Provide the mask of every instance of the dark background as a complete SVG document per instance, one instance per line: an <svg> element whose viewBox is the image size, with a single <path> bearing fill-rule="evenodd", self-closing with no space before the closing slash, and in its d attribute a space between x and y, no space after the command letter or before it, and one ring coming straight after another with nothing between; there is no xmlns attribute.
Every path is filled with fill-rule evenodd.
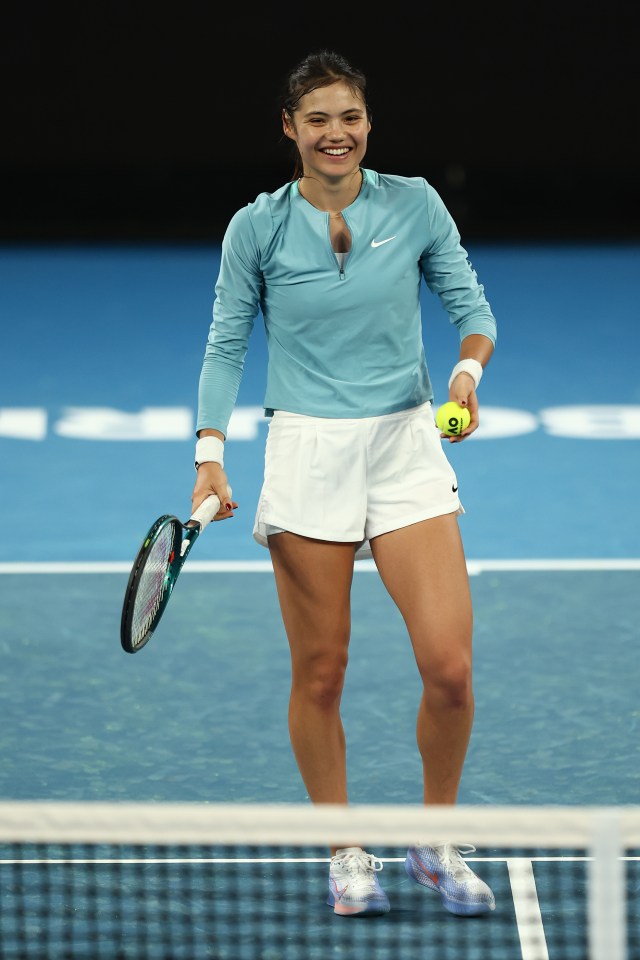
<svg viewBox="0 0 640 960"><path fill-rule="evenodd" d="M365 164L382 172L425 176L441 192L464 236L485 239L640 239L638 103L638 2L611 2L595 7L559 1L555 3L385 5L380 12L366 6L267 7L259 13L243 5L188 2L169 6L131 3L37 3L11 7L2 14L0 65L2 120L0 241L217 241L232 213L262 190L273 190L291 176L290 151L281 135L278 95L284 73L309 51L330 45L367 73L374 123Z"/></svg>

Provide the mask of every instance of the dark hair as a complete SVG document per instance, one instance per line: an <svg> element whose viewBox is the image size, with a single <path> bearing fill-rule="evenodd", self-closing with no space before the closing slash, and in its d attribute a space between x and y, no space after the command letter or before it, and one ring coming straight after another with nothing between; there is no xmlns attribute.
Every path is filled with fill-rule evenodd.
<svg viewBox="0 0 640 960"><path fill-rule="evenodd" d="M316 89L328 86L339 81L344 81L354 94L360 96L365 105L368 120L371 121L371 113L366 97L367 82L364 73L350 64L342 55L330 50L324 49L308 55L298 64L290 70L284 82L281 97L281 110L292 118L302 97ZM295 180L303 175L302 162L296 145L294 142L294 169L291 179Z"/></svg>

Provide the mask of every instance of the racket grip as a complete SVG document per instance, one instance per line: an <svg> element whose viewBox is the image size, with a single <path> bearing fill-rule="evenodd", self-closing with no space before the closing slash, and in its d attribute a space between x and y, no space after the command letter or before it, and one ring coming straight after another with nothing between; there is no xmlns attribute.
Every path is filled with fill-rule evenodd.
<svg viewBox="0 0 640 960"><path fill-rule="evenodd" d="M207 524L213 520L220 507L220 500L214 493L204 500L191 516L190 521L194 521L200 524L201 533Z"/></svg>

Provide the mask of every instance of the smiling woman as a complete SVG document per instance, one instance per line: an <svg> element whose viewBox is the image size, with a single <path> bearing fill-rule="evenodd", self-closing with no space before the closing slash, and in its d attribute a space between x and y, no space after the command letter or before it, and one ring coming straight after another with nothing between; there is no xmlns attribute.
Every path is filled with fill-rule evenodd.
<svg viewBox="0 0 640 960"><path fill-rule="evenodd" d="M319 210L326 210L330 216L329 226L331 245L336 254L347 254L351 248L351 235L342 215L342 210L353 202L361 190L363 179L360 163L366 152L368 134L371 128L370 112L362 97L362 87L337 72L328 75L332 82L304 93L304 109L300 109L300 94L292 77L291 87L297 92L286 100L282 112L283 131L296 145L294 173L300 195Z"/></svg>
<svg viewBox="0 0 640 960"><path fill-rule="evenodd" d="M344 80L340 80L310 92L304 96L304 110L284 107L282 114L284 133L296 144L298 157L295 170L301 195L320 210L327 209L333 218L342 218L341 211L355 200L362 186L362 175L360 164L366 152L368 134L372 125L359 91Z"/></svg>
<svg viewBox="0 0 640 960"><path fill-rule="evenodd" d="M211 323L199 385L197 477L192 496L194 510L212 493L228 508L216 520L233 516L223 453L254 321L262 310L268 350L265 411L270 417L263 481L253 532L255 540L269 549L291 657L290 737L299 770L312 803L347 804L346 747L340 712L351 628L350 595L355 560L371 556L407 627L423 687L417 718L417 741L423 764L423 791L425 804L455 804L473 720L471 595L457 517L463 513L456 475L446 456L432 410L433 390L424 353L420 294L423 281L438 297L458 335L459 353L453 359L448 398L469 411L469 426L447 442L464 442L479 426L477 387L496 340L496 321L442 199L424 178L383 175L363 166L371 125L364 75L337 53L324 50L307 56L287 77L281 103L283 132L296 149L292 180L273 193L263 193L232 217L224 237ZM491 889L470 870L455 844L411 848L405 869L418 884L439 893L447 910L470 916L495 909ZM390 904L378 880L382 862L356 845L332 850L328 901L339 916L386 913Z"/></svg>

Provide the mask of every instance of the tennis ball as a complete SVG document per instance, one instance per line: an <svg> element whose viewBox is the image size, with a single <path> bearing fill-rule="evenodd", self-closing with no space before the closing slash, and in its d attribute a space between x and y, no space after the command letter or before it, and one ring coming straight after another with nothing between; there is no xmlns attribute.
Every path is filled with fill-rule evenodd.
<svg viewBox="0 0 640 960"><path fill-rule="evenodd" d="M449 436L458 436L470 423L470 414L468 409L460 407L456 402L448 402L439 407L436 414L436 423L441 432Z"/></svg>

